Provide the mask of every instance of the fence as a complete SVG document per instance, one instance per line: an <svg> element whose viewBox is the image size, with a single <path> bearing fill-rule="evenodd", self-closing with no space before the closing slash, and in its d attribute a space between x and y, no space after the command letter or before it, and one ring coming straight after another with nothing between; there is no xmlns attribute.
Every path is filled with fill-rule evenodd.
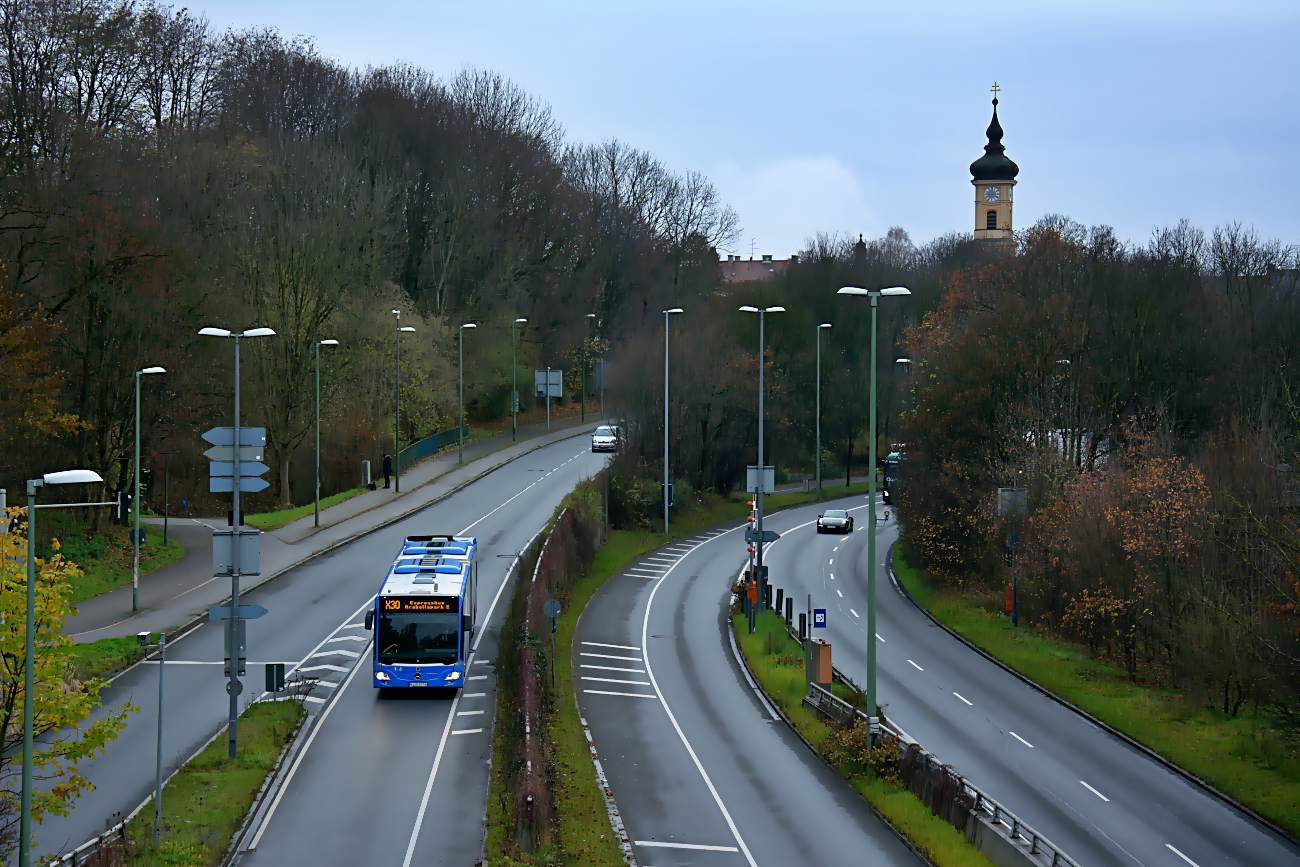
<svg viewBox="0 0 1300 867"><path fill-rule="evenodd" d="M403 448L399 452L400 467L404 470L412 466L418 461L435 453L457 441L461 437L468 439L470 432L469 424L464 424L459 432L454 428L430 435Z"/></svg>

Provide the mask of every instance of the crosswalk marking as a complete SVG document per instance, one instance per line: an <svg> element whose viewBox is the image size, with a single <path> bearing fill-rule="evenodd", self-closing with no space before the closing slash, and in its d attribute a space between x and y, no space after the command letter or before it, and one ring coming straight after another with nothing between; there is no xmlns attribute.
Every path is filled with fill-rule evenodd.
<svg viewBox="0 0 1300 867"><path fill-rule="evenodd" d="M341 655L356 659L360 657L359 653L339 648L335 649L325 650L312 654L310 658L325 657L335 655Z"/></svg>
<svg viewBox="0 0 1300 867"><path fill-rule="evenodd" d="M587 689L583 689L584 694L593 694L613 696L632 697L655 699L657 697L653 694L642 694L599 690Z"/></svg>

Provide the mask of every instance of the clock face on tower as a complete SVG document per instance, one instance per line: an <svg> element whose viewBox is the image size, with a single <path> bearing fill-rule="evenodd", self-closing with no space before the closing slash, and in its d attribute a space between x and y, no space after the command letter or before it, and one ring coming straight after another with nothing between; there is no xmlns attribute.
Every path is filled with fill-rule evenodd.
<svg viewBox="0 0 1300 867"><path fill-rule="evenodd" d="M994 186L989 186L984 189L983 195L987 202L991 203L996 202L999 198L1000 192L998 187Z"/></svg>

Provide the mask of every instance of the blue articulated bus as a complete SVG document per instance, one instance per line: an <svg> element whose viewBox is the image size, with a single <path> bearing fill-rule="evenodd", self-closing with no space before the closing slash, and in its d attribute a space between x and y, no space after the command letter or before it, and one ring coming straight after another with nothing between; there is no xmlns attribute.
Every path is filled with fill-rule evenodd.
<svg viewBox="0 0 1300 867"><path fill-rule="evenodd" d="M471 536L423 535L405 537L402 549L387 574L371 610L366 613L365 626L376 631L373 660L373 686L378 689L425 687L462 687L466 678L466 665L476 624L477 588L476 538Z"/></svg>

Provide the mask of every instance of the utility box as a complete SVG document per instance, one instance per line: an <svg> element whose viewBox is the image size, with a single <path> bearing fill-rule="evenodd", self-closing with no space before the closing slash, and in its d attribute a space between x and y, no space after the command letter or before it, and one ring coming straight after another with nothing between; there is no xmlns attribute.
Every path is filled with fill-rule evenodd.
<svg viewBox="0 0 1300 867"><path fill-rule="evenodd" d="M368 487L371 483L371 463L368 459L361 462L361 487Z"/></svg>
<svg viewBox="0 0 1300 867"><path fill-rule="evenodd" d="M816 683L829 689L832 682L832 645L822 639L808 639L804 641L805 657L805 667L806 679L808 683Z"/></svg>

